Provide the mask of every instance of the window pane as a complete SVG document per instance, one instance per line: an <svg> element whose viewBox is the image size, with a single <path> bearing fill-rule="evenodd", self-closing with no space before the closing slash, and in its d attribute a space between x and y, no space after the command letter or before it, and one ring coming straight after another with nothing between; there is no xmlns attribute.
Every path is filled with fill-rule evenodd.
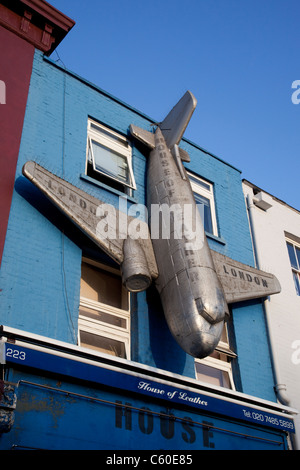
<svg viewBox="0 0 300 470"><path fill-rule="evenodd" d="M196 193L194 193L195 200L199 211L201 216L202 221L204 226L204 230L209 233L213 233L212 221L211 212L210 200L201 195Z"/></svg>
<svg viewBox="0 0 300 470"><path fill-rule="evenodd" d="M87 159L86 171L86 175L94 180L121 192L132 196L132 190L136 189L133 172L131 159L132 155L132 151L130 143L125 136L88 119Z"/></svg>
<svg viewBox="0 0 300 470"><path fill-rule="evenodd" d="M220 386L227 388L231 388L230 383L229 376L228 372L196 362L195 366L196 368L196 379L215 385Z"/></svg>
<svg viewBox="0 0 300 470"><path fill-rule="evenodd" d="M104 322L110 325L115 326L126 329L126 319L110 314L93 309L81 306L80 307L80 315L84 315L86 317L96 320Z"/></svg>
<svg viewBox="0 0 300 470"><path fill-rule="evenodd" d="M288 252L291 264L291 266L297 269L298 268L297 263L294 247L292 244L288 243L287 244Z"/></svg>
<svg viewBox="0 0 300 470"><path fill-rule="evenodd" d="M298 273L293 271L293 275L296 291L298 296L299 295L300 297L300 282L299 275Z"/></svg>
<svg viewBox="0 0 300 470"><path fill-rule="evenodd" d="M118 179L119 180L128 184L130 184L130 181L128 167L127 158L108 148L98 142L92 140L92 147L94 159L94 166L95 170L101 171L107 175Z"/></svg>
<svg viewBox="0 0 300 470"><path fill-rule="evenodd" d="M113 339L107 338L97 335L83 331L80 331L80 342L82 347L87 347L91 349L107 353L119 357L126 358L125 345L124 343Z"/></svg>
<svg viewBox="0 0 300 470"><path fill-rule="evenodd" d="M199 186L201 186L208 191L211 191L211 186L207 183L206 183L198 178L195 177L190 174L189 173L189 179L193 182L195 183Z"/></svg>
<svg viewBox="0 0 300 470"><path fill-rule="evenodd" d="M80 295L93 301L99 302L121 309L128 310L128 295L123 295L124 291L122 284L121 277L84 262L82 263L81 284L81 288Z"/></svg>
<svg viewBox="0 0 300 470"><path fill-rule="evenodd" d="M300 269L300 249L297 247L295 247L296 255L298 263L298 269Z"/></svg>
<svg viewBox="0 0 300 470"><path fill-rule="evenodd" d="M112 139L120 144L125 147L128 148L128 143L124 140L116 135L101 127L93 123L91 123L91 128L104 135L109 136L110 139Z"/></svg>

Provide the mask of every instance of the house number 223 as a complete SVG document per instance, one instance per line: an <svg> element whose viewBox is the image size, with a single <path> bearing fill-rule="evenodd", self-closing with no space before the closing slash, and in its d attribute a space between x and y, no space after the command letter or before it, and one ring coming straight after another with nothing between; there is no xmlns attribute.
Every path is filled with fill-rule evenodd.
<svg viewBox="0 0 300 470"><path fill-rule="evenodd" d="M16 349L10 348L9 346L6 351L6 357L10 357L24 361L26 357L26 353L24 351L20 351Z"/></svg>

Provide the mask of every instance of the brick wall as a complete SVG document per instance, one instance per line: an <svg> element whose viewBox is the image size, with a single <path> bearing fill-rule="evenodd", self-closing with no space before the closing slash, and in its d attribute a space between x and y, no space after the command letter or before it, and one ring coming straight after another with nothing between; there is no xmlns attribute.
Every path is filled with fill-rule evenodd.
<svg viewBox="0 0 300 470"><path fill-rule="evenodd" d="M25 162L32 159L84 190L109 203L118 204L118 195L92 185L80 177L85 169L87 123L88 115L126 135L131 123L150 129L149 118L115 99L98 88L69 73L43 57L40 52L36 52L34 61L22 139L16 175L16 180L0 279L1 299L1 324L66 341L76 343L82 249L86 239L21 175L22 167ZM214 183L216 206L220 240L209 239L212 248L242 262L253 264L252 250L239 171L219 159L208 154L190 142L184 141L182 146L190 153L191 163L186 167ZM179 348L168 331L155 290L132 296L132 359L154 366L189 376L194 377L194 360ZM267 342L262 328L263 314L261 307L246 304L241 308L232 309L244 393L255 393L271 400L272 381L269 372L269 359ZM133 153L133 165L137 188L135 195L137 202L145 204L145 183L146 157L135 147ZM258 333L262 344L260 353L254 341ZM260 369L263 380L257 379L257 367L260 363Z"/></svg>

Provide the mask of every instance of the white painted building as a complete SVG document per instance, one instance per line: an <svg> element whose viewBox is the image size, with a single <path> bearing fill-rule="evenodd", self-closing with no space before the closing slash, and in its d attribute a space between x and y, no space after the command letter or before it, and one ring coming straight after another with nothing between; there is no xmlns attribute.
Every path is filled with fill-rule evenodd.
<svg viewBox="0 0 300 470"><path fill-rule="evenodd" d="M277 396L279 401L295 408L300 412L300 211L273 196L246 180L243 180L243 189L245 196L257 265L259 269L265 270L276 275L281 285L281 293L270 297L265 302L266 319L272 351ZM296 431L294 447L300 449L300 413L295 419Z"/></svg>

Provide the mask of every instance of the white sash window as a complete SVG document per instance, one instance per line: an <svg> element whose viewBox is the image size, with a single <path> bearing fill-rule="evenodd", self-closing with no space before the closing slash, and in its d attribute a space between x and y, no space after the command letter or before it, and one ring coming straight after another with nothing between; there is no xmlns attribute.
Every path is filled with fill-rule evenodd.
<svg viewBox="0 0 300 470"><path fill-rule="evenodd" d="M120 357L130 359L130 330L129 295L123 286L119 271L100 264L87 259L83 259L82 264L79 317L79 345L87 348L96 350Z"/></svg>
<svg viewBox="0 0 300 470"><path fill-rule="evenodd" d="M204 227L205 231L213 235L218 236L217 224L215 206L213 189L213 185L207 181L189 172L188 173L189 178L194 195L197 206L199 210Z"/></svg>
<svg viewBox="0 0 300 470"><path fill-rule="evenodd" d="M90 119L89 118L88 123L87 158L87 175L97 180L113 187L126 193L126 189L136 189L132 166L132 149L129 143L125 137L102 125Z"/></svg>
<svg viewBox="0 0 300 470"><path fill-rule="evenodd" d="M195 371L196 379L200 381L209 383L218 386L235 390L231 361L237 355L230 349L229 344L226 325L225 324L222 334L221 340L213 353L209 356L203 359L195 359Z"/></svg>
<svg viewBox="0 0 300 470"><path fill-rule="evenodd" d="M297 295L300 296L300 245L296 244L295 242L291 240L287 240L286 243L290 261L295 288Z"/></svg>

